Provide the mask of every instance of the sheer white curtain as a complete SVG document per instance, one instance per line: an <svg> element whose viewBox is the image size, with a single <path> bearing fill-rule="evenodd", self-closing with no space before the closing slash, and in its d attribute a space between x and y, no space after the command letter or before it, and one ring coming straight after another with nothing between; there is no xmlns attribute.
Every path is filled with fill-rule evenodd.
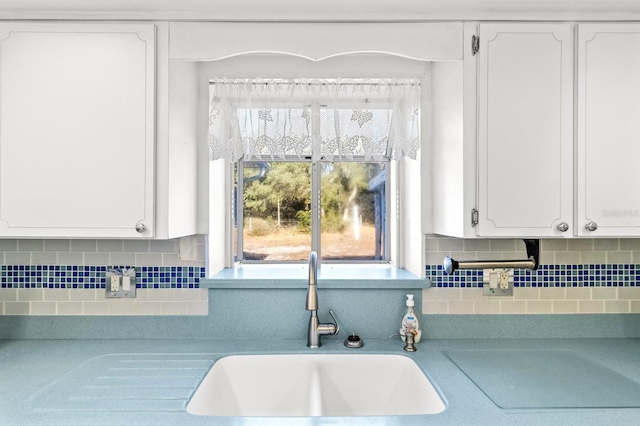
<svg viewBox="0 0 640 426"><path fill-rule="evenodd" d="M265 80L212 80L210 86L209 143L212 160L223 158L233 163L242 158L247 161L267 156L273 159L291 156L315 160L351 159L355 156L364 156L365 160L397 159L401 157L416 158L420 145L420 85L418 79L335 79L329 80L307 79L283 80L269 79Z"/></svg>

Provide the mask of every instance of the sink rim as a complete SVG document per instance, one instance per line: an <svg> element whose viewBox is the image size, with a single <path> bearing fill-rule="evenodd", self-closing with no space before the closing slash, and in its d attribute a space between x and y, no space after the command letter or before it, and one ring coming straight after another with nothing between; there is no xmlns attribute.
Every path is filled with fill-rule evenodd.
<svg viewBox="0 0 640 426"><path fill-rule="evenodd" d="M379 352L371 353L306 353L289 352L285 353L242 353L225 355L218 358L199 384L186 406L188 412L195 415L230 417L350 417L425 415L443 413L447 408L446 401L439 389L432 381L429 376L413 358L404 354ZM226 403L237 408L233 409L214 409L210 399L231 397L243 392L241 386L251 386L243 391L250 393L263 385L260 401L243 396ZM305 374L320 375L315 388L288 381L282 386L281 378L291 372L299 373L299 369L290 372L290 368L307 368L297 381L305 379ZM225 379L229 382L236 380L233 384L212 384L216 374L235 374L226 367L226 362L246 362L241 375ZM283 405L281 400L266 401L262 399L281 397L287 385L296 388L288 393L287 405L293 406L280 411L269 406L255 409L247 404L273 403ZM254 381L253 376L247 377L246 371L260 364L263 375ZM354 381L351 374L359 368L374 376ZM389 370L375 365L380 362L392 362ZM286 366L263 365L265 360L273 363L284 362ZM314 392L321 397L319 403L307 395ZM294 364L303 362L310 366L304 367ZM353 364L346 371L344 362ZM284 388L273 390L274 383ZM278 380L272 375L269 382L269 373L277 374ZM224 394L218 390L227 386ZM407 391L408 386L413 386L412 391ZM365 365L361 364L364 359L368 359ZM293 404L304 404L301 408ZM319 404L322 408L312 409ZM219 401L217 405L226 405Z"/></svg>

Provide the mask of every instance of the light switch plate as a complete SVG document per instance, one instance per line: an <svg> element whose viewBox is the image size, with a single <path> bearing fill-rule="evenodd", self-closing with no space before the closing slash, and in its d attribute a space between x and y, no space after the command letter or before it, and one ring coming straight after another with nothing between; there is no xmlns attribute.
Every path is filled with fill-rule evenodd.
<svg viewBox="0 0 640 426"><path fill-rule="evenodd" d="M483 294L486 296L513 296L513 278L514 274L513 269L483 269Z"/></svg>

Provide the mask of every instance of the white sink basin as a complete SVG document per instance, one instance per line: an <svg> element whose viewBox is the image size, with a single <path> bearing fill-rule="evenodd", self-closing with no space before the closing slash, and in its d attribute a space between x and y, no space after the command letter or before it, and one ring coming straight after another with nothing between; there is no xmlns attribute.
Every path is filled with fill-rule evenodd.
<svg viewBox="0 0 640 426"><path fill-rule="evenodd" d="M236 355L223 358L216 362L201 383L187 407L189 413L200 415L217 416L375 416L433 414L444 411L445 405L430 382L413 360L401 355L358 354L354 355L330 354L291 354L287 355Z"/></svg>

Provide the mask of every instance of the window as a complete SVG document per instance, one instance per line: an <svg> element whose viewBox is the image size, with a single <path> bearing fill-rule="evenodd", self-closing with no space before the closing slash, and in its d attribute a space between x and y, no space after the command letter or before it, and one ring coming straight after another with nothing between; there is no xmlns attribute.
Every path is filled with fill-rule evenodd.
<svg viewBox="0 0 640 426"><path fill-rule="evenodd" d="M234 262L283 262L306 261L311 250L317 251L322 262L349 262L388 263L394 259L398 245L392 241L397 238L398 192L391 189L398 184L396 159L415 158L419 147L419 82L415 80L368 80L212 80L210 95L210 146L213 159L225 159L230 165L231 202L230 225L233 231L228 239Z"/></svg>
<svg viewBox="0 0 640 426"><path fill-rule="evenodd" d="M234 195L235 260L243 262L261 261L274 262L303 261L308 259L310 250L318 252L321 260L328 262L388 261L386 188L388 161L374 162L354 161L322 161L313 163L309 160L296 160L287 161L239 161L235 170L234 180L236 184Z"/></svg>

